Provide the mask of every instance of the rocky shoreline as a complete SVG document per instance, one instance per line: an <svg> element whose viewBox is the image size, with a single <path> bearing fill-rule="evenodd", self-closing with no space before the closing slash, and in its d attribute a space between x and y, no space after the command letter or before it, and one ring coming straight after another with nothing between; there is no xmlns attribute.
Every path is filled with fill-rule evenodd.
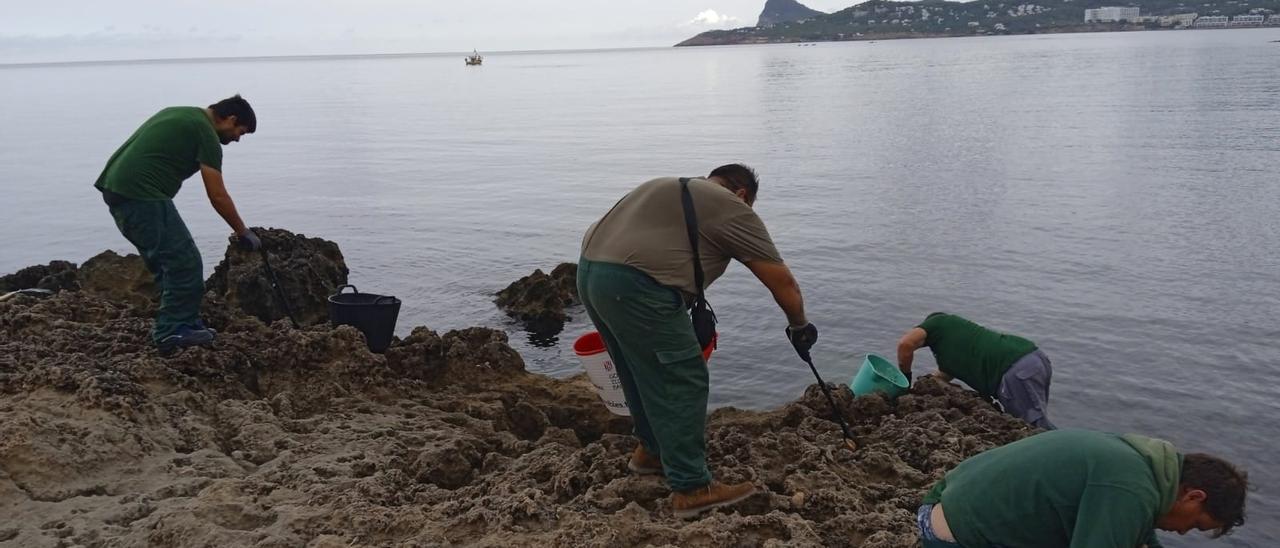
<svg viewBox="0 0 1280 548"><path fill-rule="evenodd" d="M560 380L528 372L504 333L483 327L440 333L419 326L381 355L369 353L359 332L349 327L332 328L314 313L295 330L269 305L269 286L257 284L253 258L229 248L205 299L205 319L220 332L215 347L188 349L169 359L159 358L147 340L153 296L124 274L86 283L82 270L60 265L52 272L59 292L45 298L18 294L0 303L0 512L0 545L25 546L596 546L917 546L913 510L931 483L964 458L1034 432L958 387L927 382L892 403L876 395L854 399L848 389L836 389L837 403L857 434L859 449L849 452L816 384L788 405L765 411L722 408L711 413L707 449L714 474L727 481L754 481L761 492L739 505L688 522L673 518L661 478L629 475L629 419L608 414L583 374ZM297 302L320 303L347 275L336 244L280 232L273 233L273 266Z"/></svg>

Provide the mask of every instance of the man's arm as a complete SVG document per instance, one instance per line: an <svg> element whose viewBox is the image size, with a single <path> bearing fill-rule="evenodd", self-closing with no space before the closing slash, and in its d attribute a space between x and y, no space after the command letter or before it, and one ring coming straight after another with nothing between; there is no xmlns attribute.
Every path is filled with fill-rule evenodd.
<svg viewBox="0 0 1280 548"><path fill-rule="evenodd" d="M902 336L898 344L897 353L899 367L906 376L911 377L912 366L914 359L914 352L925 345L927 337L927 332L923 329L919 327L915 327Z"/></svg>
<svg viewBox="0 0 1280 548"><path fill-rule="evenodd" d="M232 199L226 190L224 181L220 171L202 163L200 169L201 174L209 200L215 210L233 230L236 235L243 235L248 230L239 215Z"/></svg>
<svg viewBox="0 0 1280 548"><path fill-rule="evenodd" d="M795 327L805 326L808 322L805 315L803 299L798 285L791 272L785 263L759 260L744 263L748 268L772 294L776 302L786 316L790 326Z"/></svg>

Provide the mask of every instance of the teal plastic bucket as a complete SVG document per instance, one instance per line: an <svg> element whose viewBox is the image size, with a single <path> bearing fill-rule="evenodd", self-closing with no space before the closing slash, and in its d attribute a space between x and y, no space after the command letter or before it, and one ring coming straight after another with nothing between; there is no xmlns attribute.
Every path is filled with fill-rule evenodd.
<svg viewBox="0 0 1280 548"><path fill-rule="evenodd" d="M907 392L910 383L907 378L898 367L883 357L875 354L868 354L859 370L850 383L851 389L855 396L861 396L876 392L880 392L891 398L895 398Z"/></svg>

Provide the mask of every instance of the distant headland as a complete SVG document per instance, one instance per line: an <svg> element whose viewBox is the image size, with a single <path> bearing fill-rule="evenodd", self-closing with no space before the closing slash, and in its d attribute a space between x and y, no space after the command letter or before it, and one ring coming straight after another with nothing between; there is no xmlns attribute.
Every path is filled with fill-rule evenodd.
<svg viewBox="0 0 1280 548"><path fill-rule="evenodd" d="M814 42L987 35L1150 30L1280 26L1280 0L1213 0L1187 3L1176 0L1139 0L1120 5L1109 5L1096 0L981 0L969 2L926 0L915 2L872 0L829 14L809 8L795 0L767 0L756 26L705 32L677 44L681 46Z"/></svg>

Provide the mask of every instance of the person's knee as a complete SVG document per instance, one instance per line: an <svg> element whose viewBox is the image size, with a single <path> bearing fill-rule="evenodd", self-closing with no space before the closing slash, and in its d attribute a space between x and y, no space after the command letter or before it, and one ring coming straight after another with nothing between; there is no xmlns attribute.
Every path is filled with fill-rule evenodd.
<svg viewBox="0 0 1280 548"><path fill-rule="evenodd" d="M192 241L175 242L166 249L162 250L158 257L164 264L166 275L180 277L184 279L192 277L201 278L203 273L203 262L199 251Z"/></svg>

